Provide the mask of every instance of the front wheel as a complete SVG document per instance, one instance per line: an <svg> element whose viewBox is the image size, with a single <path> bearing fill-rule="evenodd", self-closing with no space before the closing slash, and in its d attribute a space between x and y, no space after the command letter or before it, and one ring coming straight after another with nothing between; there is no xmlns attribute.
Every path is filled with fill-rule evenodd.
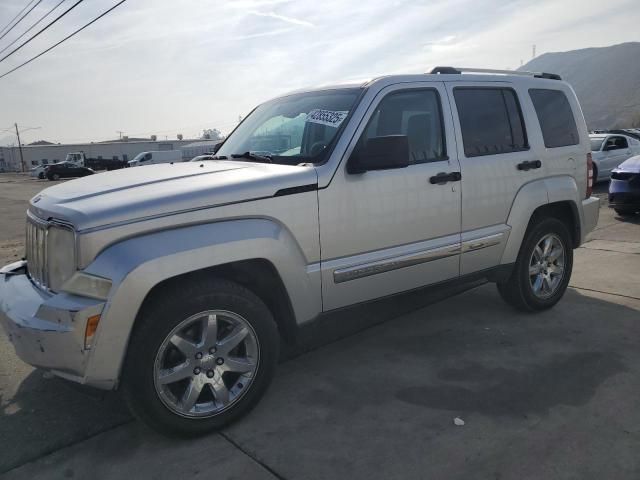
<svg viewBox="0 0 640 480"><path fill-rule="evenodd" d="M523 242L511 276L506 282L497 284L498 290L504 300L511 305L521 310L528 311L537 311L551 308L561 299L567 288L571 276L573 261L573 253L570 234L565 224L555 218L546 218L539 221L529 228Z"/></svg>
<svg viewBox="0 0 640 480"><path fill-rule="evenodd" d="M153 305L145 310L138 320L130 343L123 373L124 395L133 413L152 427L164 433L185 436L200 435L220 428L244 415L259 401L272 379L278 359L279 337L275 321L265 304L255 295L244 287L226 280L215 279L196 282L181 287L179 291L158 295Z"/></svg>

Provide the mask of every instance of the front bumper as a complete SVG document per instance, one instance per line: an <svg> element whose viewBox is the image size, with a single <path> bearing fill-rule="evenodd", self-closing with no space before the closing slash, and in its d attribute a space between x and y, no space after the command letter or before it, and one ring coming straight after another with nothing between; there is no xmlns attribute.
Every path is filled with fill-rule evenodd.
<svg viewBox="0 0 640 480"><path fill-rule="evenodd" d="M600 206L600 198L592 196L582 201L583 223L581 231L582 243L586 235L590 232L594 230L598 222Z"/></svg>
<svg viewBox="0 0 640 480"><path fill-rule="evenodd" d="M610 193L608 198L609 202L609 207L614 208L633 208L640 209L640 190L636 192L614 192Z"/></svg>
<svg viewBox="0 0 640 480"><path fill-rule="evenodd" d="M26 274L26 262L22 261L7 266L0 270L0 322L19 357L28 364L48 370L57 375L81 383L92 384L85 374L91 351L84 349L84 336L87 319L91 316L101 314L104 307L103 302L64 293L51 295L41 290L32 283Z"/></svg>

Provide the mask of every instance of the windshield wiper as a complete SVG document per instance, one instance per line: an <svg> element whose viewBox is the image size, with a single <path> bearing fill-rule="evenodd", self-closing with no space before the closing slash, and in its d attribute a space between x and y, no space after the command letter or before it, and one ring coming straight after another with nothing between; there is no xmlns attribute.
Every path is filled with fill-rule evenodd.
<svg viewBox="0 0 640 480"><path fill-rule="evenodd" d="M247 152L240 154L231 154L231 157L235 159L243 158L251 160L256 162L267 163L272 163L272 161L271 157L258 155L247 151Z"/></svg>

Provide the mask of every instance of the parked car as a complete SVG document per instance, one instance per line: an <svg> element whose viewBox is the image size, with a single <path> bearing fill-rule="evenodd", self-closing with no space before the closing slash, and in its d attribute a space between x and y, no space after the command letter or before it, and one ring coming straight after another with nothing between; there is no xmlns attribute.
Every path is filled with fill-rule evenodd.
<svg viewBox="0 0 640 480"><path fill-rule="evenodd" d="M95 171L98 170L105 170L109 171L127 167L128 166L128 162L124 160L120 160L119 158L88 158L84 152L75 152L67 154L66 158L66 162L75 164L79 166L87 167Z"/></svg>
<svg viewBox="0 0 640 480"><path fill-rule="evenodd" d="M48 166L45 172L46 177L50 180L58 180L62 178L85 177L83 176L91 175L95 173L92 169L67 162L61 162L59 163Z"/></svg>
<svg viewBox="0 0 640 480"><path fill-rule="evenodd" d="M45 172L46 168L50 165L40 165L30 169L30 176L35 178L44 179L45 177Z"/></svg>
<svg viewBox="0 0 640 480"><path fill-rule="evenodd" d="M205 161L214 160L216 159L215 155L211 154L208 154L204 155L199 155L191 159L190 162L198 162Z"/></svg>
<svg viewBox="0 0 640 480"><path fill-rule="evenodd" d="M612 171L609 189L609 206L615 210L618 214L623 216L635 214L640 211L640 155L628 159Z"/></svg>
<svg viewBox="0 0 640 480"><path fill-rule="evenodd" d="M592 155L594 166L594 175L595 183L609 179L613 169L632 156L640 154L640 140L627 135L615 134L590 134Z"/></svg>
<svg viewBox="0 0 640 480"><path fill-rule="evenodd" d="M181 150L168 150L166 151L156 151L142 152L135 156L128 164L130 167L143 166L154 164L177 162L183 162L182 155L183 155Z"/></svg>
<svg viewBox="0 0 640 480"><path fill-rule="evenodd" d="M486 278L495 283L505 302L524 311L542 311L555 305L565 293L572 272L573 252L598 222L599 199L591 196L591 149L587 128L573 89L554 74L466 74L464 70L441 66L430 74L384 76L365 83L295 92L263 103L243 120L217 152L218 161L201 164L185 162L111 172L45 189L30 201L27 217L26 259L4 267L0 290L0 318L22 360L65 378L104 389L120 388L136 416L162 432L192 436L220 428L246 414L261 398L274 375L281 346L293 347L330 326L344 325L344 314L366 303L415 289ZM285 134L291 137L289 148L276 153ZM271 146L264 139L265 130L275 139ZM249 147L260 144L259 155Z"/></svg>

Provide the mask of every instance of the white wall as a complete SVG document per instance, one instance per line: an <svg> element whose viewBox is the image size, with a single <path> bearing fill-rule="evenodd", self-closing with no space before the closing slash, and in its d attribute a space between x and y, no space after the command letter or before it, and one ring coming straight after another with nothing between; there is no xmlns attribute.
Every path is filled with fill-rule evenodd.
<svg viewBox="0 0 640 480"><path fill-rule="evenodd" d="M32 146L23 146L22 149L26 170L41 164L46 160L50 164L56 161L63 161L68 153L83 151L87 157L92 158L100 157L107 159L115 157L122 161L125 154L129 161L139 153L145 151L170 150L180 149L183 145L192 144L194 140L171 140L167 141L157 141L97 143ZM0 159L4 159L4 168L8 171L21 171L19 147L15 147L0 147Z"/></svg>

